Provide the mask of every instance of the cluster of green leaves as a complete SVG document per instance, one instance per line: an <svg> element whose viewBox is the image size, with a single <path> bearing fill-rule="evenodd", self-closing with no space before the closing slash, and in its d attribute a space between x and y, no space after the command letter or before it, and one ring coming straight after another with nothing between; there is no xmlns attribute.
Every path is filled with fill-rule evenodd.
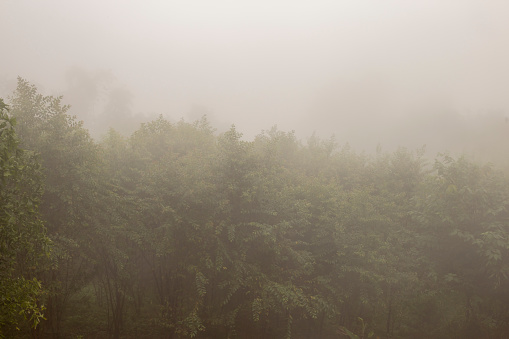
<svg viewBox="0 0 509 339"><path fill-rule="evenodd" d="M402 149L390 154L364 155L313 136L304 144L292 134L272 129L247 142L234 127L218 136L205 120L171 123L162 117L145 124L127 138L112 130L96 144L58 98L41 96L34 87L21 78L11 103L23 147L39 153L46 187L39 209L54 246L50 267L38 271L36 276L49 291L44 297L46 319L38 329L45 336L200 338L325 338L375 336L389 338L455 338L506 337L509 333L508 257L509 253L509 180L494 168L446 156L438 157L433 167L425 162L422 149L414 152ZM20 181L31 187L39 187L25 179Z"/></svg>
<svg viewBox="0 0 509 339"><path fill-rule="evenodd" d="M42 181L40 167L33 153L19 149L18 140L14 129L15 121L9 114L6 106L0 98L0 337L16 335L17 331L26 330L27 325L35 329L43 317L42 313L45 307L39 302L43 290L40 281L36 278L37 272L45 267L45 259L49 252L50 241L45 234L45 230L37 210L42 192Z"/></svg>

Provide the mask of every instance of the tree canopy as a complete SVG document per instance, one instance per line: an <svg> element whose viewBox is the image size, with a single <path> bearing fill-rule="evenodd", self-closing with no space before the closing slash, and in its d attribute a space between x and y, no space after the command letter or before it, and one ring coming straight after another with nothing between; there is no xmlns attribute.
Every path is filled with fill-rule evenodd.
<svg viewBox="0 0 509 339"><path fill-rule="evenodd" d="M15 119L9 114L7 105L0 98L0 254L0 337L8 335L16 335L16 330L26 326L35 328L43 318L44 307L40 302L43 290L37 274L46 268L46 258L49 253L50 240L46 236L46 232L39 214L38 209L42 192L42 181L41 168L33 152L22 150L19 146L19 142L14 127L16 123Z"/></svg>
<svg viewBox="0 0 509 339"><path fill-rule="evenodd" d="M170 122L162 116L141 126L127 137L112 129L99 141L94 141L58 98L39 94L36 87L21 78L8 106L1 102L0 142L1 302L0 326L4 334L23 337L30 331L42 337L191 338L501 338L509 336L509 264L509 181L507 174L490 165L475 163L463 157L440 155L433 162L425 158L423 150L399 149L392 153L362 154L312 135L305 143L293 134L273 128L258 135L253 141L245 141L235 126L218 136L204 118L195 122ZM20 327L27 318L33 327Z"/></svg>

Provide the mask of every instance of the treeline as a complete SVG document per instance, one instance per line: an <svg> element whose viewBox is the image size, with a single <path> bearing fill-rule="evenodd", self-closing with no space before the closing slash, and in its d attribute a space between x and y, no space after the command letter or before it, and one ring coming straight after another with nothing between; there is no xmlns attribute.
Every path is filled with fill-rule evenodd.
<svg viewBox="0 0 509 339"><path fill-rule="evenodd" d="M0 333L5 337L64 338L457 338L509 338L509 179L495 168L442 154L430 165L419 151L399 150L390 154L365 155L312 136L305 145L292 134L273 129L248 142L233 128L218 137L206 121L170 123L162 117L142 126L127 138L112 130L99 142L94 141L80 123L70 116L59 98L43 96L28 82L20 78L17 89L0 111L0 252Z"/></svg>

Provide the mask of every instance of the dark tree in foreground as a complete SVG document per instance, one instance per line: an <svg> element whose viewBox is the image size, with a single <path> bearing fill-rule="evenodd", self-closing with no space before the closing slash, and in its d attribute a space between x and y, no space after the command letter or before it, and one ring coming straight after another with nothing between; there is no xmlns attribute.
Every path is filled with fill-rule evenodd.
<svg viewBox="0 0 509 339"><path fill-rule="evenodd" d="M46 231L39 216L38 207L42 193L42 181L40 165L32 152L25 151L19 148L18 141L14 128L15 120L10 116L2 99L0 99L0 337L5 336L9 337L24 333L30 328L35 329L43 317L44 307L41 303L41 295L44 290L40 281L36 278L39 272L44 268L49 252L50 241L46 236Z"/></svg>

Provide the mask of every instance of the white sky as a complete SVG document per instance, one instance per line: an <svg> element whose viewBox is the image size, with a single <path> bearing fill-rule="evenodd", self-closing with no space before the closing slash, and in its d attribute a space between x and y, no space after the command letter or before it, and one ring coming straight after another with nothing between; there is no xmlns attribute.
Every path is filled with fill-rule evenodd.
<svg viewBox="0 0 509 339"><path fill-rule="evenodd" d="M6 81L19 75L51 92L65 92L65 72L72 67L111 71L121 84L134 94L135 111L163 113L176 120L197 106L205 107L215 119L226 124L235 123L240 131L250 137L276 124L283 130L295 129L305 137L315 130L326 135L342 133L351 137L370 120L375 123L367 131L382 135L377 129L382 120L430 110L450 109L478 111L493 109L507 111L509 107L509 1L356 0L346 1L211 0L207 1L47 0L0 0L0 39L2 46L0 57L0 78Z"/></svg>

